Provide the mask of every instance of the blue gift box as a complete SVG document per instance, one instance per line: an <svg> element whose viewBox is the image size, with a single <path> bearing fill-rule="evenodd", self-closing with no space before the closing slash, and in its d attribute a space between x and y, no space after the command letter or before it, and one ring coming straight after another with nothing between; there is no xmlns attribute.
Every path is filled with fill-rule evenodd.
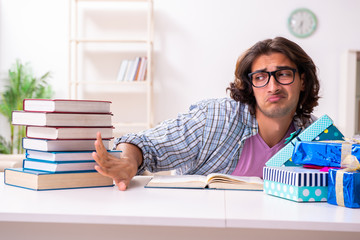
<svg viewBox="0 0 360 240"><path fill-rule="evenodd" d="M344 142L298 142L295 144L294 151L292 156L292 160L294 164L305 164L321 166L338 167L342 167L341 161L348 155L353 155L359 159L360 159L360 145L356 144L351 144L347 142L343 141Z"/></svg>
<svg viewBox="0 0 360 240"><path fill-rule="evenodd" d="M264 192L271 195L294 201L299 202L313 202L326 201L328 193L327 181L328 173L326 172L322 172L316 169L308 169L300 167L264 167L263 171L264 187Z"/></svg>
<svg viewBox="0 0 360 240"><path fill-rule="evenodd" d="M333 169L329 169L328 188L328 203L336 205L343 206L351 208L360 208L360 174L359 170L352 172L347 172L343 170Z"/></svg>
<svg viewBox="0 0 360 240"><path fill-rule="evenodd" d="M266 162L266 166L281 166L285 165L286 166L293 165L291 159L296 142L301 141L312 141L335 140L343 140L343 135L334 125L332 120L326 115L324 115L318 119L305 129L296 136L280 150L271 158Z"/></svg>

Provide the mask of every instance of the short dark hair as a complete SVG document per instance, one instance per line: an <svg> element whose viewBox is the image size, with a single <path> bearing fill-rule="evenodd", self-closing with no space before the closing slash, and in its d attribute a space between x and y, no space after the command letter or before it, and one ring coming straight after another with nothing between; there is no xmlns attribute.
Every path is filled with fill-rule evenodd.
<svg viewBox="0 0 360 240"><path fill-rule="evenodd" d="M248 104L251 115L255 115L256 104L256 100L253 93L251 83L248 78L248 75L251 71L252 65L255 59L262 55L268 55L272 53L280 53L286 56L295 64L300 75L304 74L304 83L305 89L300 93L298 105L296 111L296 115L301 119L303 123L309 118L314 108L318 105L320 84L317 75L317 70L315 65L312 60L299 45L283 37L275 37L277 38L260 41L246 51L243 55L239 57L236 66L234 81L230 83L230 87L226 89L230 91L230 97L237 101Z"/></svg>

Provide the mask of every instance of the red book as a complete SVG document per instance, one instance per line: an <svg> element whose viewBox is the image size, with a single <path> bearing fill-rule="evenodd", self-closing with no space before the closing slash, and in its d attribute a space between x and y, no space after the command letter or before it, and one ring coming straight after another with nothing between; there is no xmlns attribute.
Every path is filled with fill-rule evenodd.
<svg viewBox="0 0 360 240"><path fill-rule="evenodd" d="M58 126L56 127L65 126L75 126L82 127L86 126L90 127L112 127L112 114L110 113L75 113L53 112L40 112L18 111L12 111L12 124L16 125L39 126Z"/></svg>
<svg viewBox="0 0 360 240"><path fill-rule="evenodd" d="M53 140L60 139L91 139L95 140L97 132L100 132L103 139L113 139L113 127L58 127L36 126L26 126L26 136L30 138L55 139Z"/></svg>
<svg viewBox="0 0 360 240"><path fill-rule="evenodd" d="M24 111L47 112L65 112L88 113L110 113L110 107L111 101L87 100L82 100L60 99L24 99L23 103L23 107Z"/></svg>
<svg viewBox="0 0 360 240"><path fill-rule="evenodd" d="M41 151L49 151L47 152L56 151L61 151L65 152L70 151L95 151L94 140L81 140L77 139L65 140L49 140L43 139L27 138L23 138L22 145L24 149L36 150ZM110 140L103 139L102 141L105 148L108 150L110 149Z"/></svg>

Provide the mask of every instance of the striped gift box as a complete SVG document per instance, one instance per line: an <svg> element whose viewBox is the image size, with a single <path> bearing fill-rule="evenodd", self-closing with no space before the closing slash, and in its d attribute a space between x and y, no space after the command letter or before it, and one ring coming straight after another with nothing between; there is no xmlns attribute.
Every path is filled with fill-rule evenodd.
<svg viewBox="0 0 360 240"><path fill-rule="evenodd" d="M298 202L304 202L327 201L327 186L328 172L322 172L316 169L309 169L301 167L264 167L263 171L264 185L264 192L271 195Z"/></svg>
<svg viewBox="0 0 360 240"><path fill-rule="evenodd" d="M264 167L263 172L263 176L264 180L273 181L295 186L327 186L328 172L322 172L316 169L309 169L301 167Z"/></svg>

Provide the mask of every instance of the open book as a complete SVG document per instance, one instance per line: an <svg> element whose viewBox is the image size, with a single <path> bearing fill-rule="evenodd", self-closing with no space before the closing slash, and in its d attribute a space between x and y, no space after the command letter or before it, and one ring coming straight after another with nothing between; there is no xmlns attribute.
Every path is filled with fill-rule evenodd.
<svg viewBox="0 0 360 240"><path fill-rule="evenodd" d="M220 189L243 190L263 190L263 180L259 177L234 176L225 174L213 173L206 176L198 175L155 175L148 183L145 187L148 188L190 188L201 189L205 188L212 189Z"/></svg>

